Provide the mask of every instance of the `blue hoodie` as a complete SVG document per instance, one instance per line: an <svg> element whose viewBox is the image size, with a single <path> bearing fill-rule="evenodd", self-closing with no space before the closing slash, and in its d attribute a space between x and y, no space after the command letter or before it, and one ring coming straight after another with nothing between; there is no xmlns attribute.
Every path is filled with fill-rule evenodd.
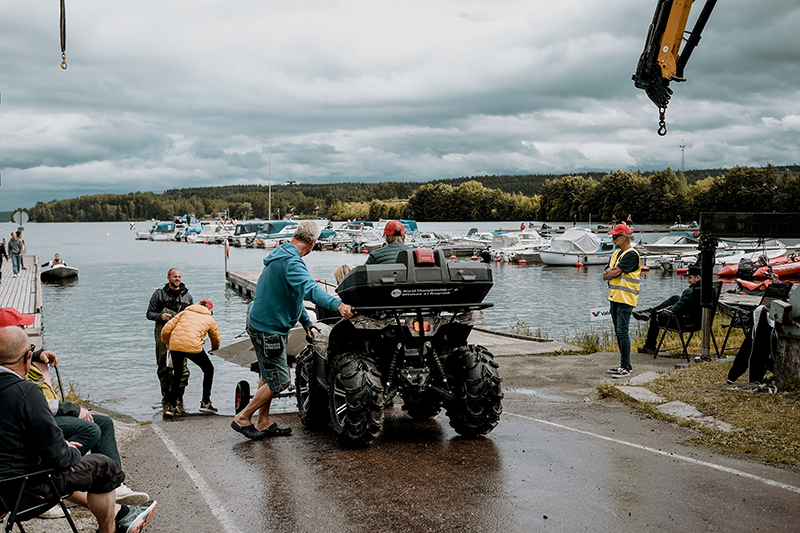
<svg viewBox="0 0 800 533"><path fill-rule="evenodd" d="M258 280L255 295L249 314L249 325L255 329L270 334L288 335L289 330L299 321L306 329L313 324L303 305L303 300L309 300L329 310L336 311L340 301L323 290L311 276L297 248L288 242L276 247L263 261L264 268Z"/></svg>

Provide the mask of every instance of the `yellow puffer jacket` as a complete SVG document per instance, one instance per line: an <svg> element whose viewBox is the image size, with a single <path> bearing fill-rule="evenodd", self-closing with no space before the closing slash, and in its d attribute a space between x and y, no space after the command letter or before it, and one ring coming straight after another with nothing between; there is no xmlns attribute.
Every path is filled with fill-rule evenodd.
<svg viewBox="0 0 800 533"><path fill-rule="evenodd" d="M210 336L213 351L220 347L220 337L218 327L209 309L199 304L193 304L172 318L163 328L161 335L162 340L170 350L191 353L198 353L202 351L206 333Z"/></svg>

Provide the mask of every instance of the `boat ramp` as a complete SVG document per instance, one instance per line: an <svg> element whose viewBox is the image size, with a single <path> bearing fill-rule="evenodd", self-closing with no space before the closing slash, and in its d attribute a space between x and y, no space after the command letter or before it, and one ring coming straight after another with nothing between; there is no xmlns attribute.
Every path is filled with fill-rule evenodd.
<svg viewBox="0 0 800 533"><path fill-rule="evenodd" d="M20 270L18 277L13 278L12 265L10 259L2 262L2 282L0 282L0 307L13 307L23 314L36 316L33 325L24 328L33 343L40 349L43 345L42 336L42 295L40 277L40 267L37 255L23 255L23 263L25 268Z"/></svg>

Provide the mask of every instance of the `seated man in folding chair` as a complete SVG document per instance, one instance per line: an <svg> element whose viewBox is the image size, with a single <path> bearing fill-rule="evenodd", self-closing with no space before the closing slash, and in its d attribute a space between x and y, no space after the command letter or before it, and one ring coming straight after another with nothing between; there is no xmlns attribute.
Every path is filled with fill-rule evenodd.
<svg viewBox="0 0 800 533"><path fill-rule="evenodd" d="M659 327L667 325L670 315L688 315L692 313L690 307L692 300L692 294L695 287L701 287L701 268L694 265L688 268L688 277L689 287L684 290L680 296L676 295L672 296L655 307L633 312L633 317L642 321L649 321L648 329L645 344L638 349L638 353L655 354Z"/></svg>
<svg viewBox="0 0 800 533"><path fill-rule="evenodd" d="M44 480L36 480L27 486L22 504L24 508L40 503L51 505L57 503L63 495L70 494L68 501L87 507L97 520L100 533L139 533L149 520L156 506L155 500L131 507L115 503L115 490L124 480L125 474L112 460L101 454L81 455L75 444L66 441L56 423L40 388L24 378L30 367L35 347L22 329L12 326L0 328L0 400L4 413L0 420L0 480L48 469L57 469L52 478L59 494L53 494L53 488ZM9 497L4 493L3 498L6 502L16 502L16 494ZM10 509L0 509L4 513Z"/></svg>

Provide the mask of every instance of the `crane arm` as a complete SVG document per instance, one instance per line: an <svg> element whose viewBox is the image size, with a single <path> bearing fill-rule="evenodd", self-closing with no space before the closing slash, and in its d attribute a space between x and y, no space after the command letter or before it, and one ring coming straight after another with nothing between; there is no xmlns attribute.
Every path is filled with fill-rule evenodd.
<svg viewBox="0 0 800 533"><path fill-rule="evenodd" d="M685 29L694 0L658 0L653 20L649 28L644 50L641 55L633 79L635 87L643 89L654 104L659 108L660 118L658 134L664 136L666 132L664 114L673 91L669 86L671 81L680 82L686 81L684 77L684 69L692 52L699 42L701 34L717 0L706 0L702 10L685 44L681 50Z"/></svg>

